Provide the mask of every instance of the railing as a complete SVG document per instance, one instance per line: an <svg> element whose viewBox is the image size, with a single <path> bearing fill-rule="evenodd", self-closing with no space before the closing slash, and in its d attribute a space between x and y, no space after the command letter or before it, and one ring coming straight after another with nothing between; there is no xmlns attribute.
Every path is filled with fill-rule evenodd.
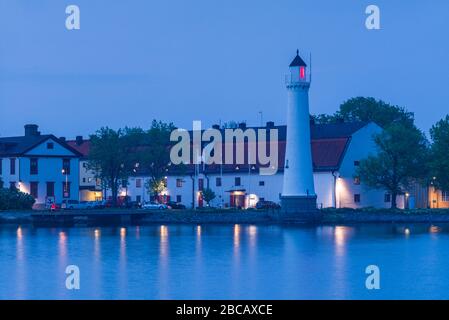
<svg viewBox="0 0 449 320"><path fill-rule="evenodd" d="M303 83L310 83L311 81L311 76L310 74L306 74L304 78L300 78L299 75L287 74L289 75L285 75L285 84L287 85Z"/></svg>

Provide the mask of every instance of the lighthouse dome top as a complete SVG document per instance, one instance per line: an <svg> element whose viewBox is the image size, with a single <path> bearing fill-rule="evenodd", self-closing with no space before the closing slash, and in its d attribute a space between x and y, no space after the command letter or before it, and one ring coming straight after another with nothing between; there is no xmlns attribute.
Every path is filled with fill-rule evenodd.
<svg viewBox="0 0 449 320"><path fill-rule="evenodd" d="M299 56L299 50L297 50L297 52L296 56L293 60L289 66L290 67L305 67L307 66L303 59Z"/></svg>

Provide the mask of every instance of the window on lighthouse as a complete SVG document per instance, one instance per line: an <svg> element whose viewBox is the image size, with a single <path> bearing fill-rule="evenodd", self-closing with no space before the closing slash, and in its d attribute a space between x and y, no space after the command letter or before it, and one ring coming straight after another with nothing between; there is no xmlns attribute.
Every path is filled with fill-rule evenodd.
<svg viewBox="0 0 449 320"><path fill-rule="evenodd" d="M305 78L305 67L300 67L300 78L303 79Z"/></svg>

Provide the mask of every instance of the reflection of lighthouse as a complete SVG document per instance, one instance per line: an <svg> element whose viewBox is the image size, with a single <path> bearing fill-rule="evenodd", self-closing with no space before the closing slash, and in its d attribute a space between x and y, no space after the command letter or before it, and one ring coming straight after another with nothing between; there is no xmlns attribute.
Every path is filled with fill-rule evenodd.
<svg viewBox="0 0 449 320"><path fill-rule="evenodd" d="M287 134L287 141L285 157L283 188L281 199L283 212L290 213L312 212L316 210L316 196L314 188L310 133L310 126L308 93L310 85L311 76L307 70L307 66L297 51L297 55L290 65L290 73L287 77L286 82L286 86L288 93Z"/></svg>

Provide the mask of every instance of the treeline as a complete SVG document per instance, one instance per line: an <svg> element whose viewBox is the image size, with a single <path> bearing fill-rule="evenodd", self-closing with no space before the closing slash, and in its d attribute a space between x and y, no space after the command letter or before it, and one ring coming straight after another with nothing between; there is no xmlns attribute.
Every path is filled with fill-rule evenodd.
<svg viewBox="0 0 449 320"><path fill-rule="evenodd" d="M101 180L103 187L111 190L113 200L116 205L118 192L119 188L127 186L130 175L139 174L149 176L149 183L145 186L150 194L157 195L163 190L164 186L163 181L170 165L169 145L170 141L170 134L175 128L172 123L164 123L160 121L153 120L149 129L145 130L140 128L127 128L115 130L107 127L100 128L95 134L90 135L91 146L89 154L88 168L94 172L97 178Z"/></svg>
<svg viewBox="0 0 449 320"><path fill-rule="evenodd" d="M359 121L368 122L373 121L385 130L373 137L378 152L361 161L356 174L368 187L390 191L392 199L391 208L396 208L396 196L405 193L413 184L418 183L425 186L433 185L440 190L449 190L449 115L432 126L429 133L430 141L423 132L416 127L414 120L414 114L401 107L389 104L383 101L372 98L359 97L348 100L341 105L338 111L331 115L315 115L310 117L317 123L333 123Z"/></svg>

